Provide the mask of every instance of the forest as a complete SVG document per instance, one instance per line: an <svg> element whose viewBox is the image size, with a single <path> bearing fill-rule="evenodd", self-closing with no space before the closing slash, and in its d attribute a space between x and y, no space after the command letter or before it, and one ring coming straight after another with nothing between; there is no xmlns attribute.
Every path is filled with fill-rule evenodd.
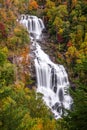
<svg viewBox="0 0 87 130"><path fill-rule="evenodd" d="M87 0L0 0L0 130L87 130ZM66 68L68 75L70 83L70 93L73 99L73 105L72 110L67 110L67 116L63 115L60 119L56 120L53 115L50 109L46 105L43 100L43 95L39 93L36 93L36 89L35 85L31 85L35 83L35 79L32 79L30 68L31 64L31 58L29 54L31 50L30 49L30 44L31 44L28 32L18 21L17 19L20 19L20 14L30 14L42 18L46 27L47 33L50 37L48 42L50 43L49 45L54 54L56 64L62 64ZM48 50L47 50L49 55L49 48Z"/></svg>

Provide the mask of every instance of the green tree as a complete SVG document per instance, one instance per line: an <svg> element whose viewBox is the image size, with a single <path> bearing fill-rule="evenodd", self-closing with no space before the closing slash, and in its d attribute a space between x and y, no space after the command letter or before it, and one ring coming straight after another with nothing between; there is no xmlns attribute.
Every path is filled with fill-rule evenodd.
<svg viewBox="0 0 87 130"><path fill-rule="evenodd" d="M87 123L86 125L87 119L87 90L86 86L85 86L81 84L80 85L79 83L78 88L74 93L73 91L74 105L73 111L71 111L69 112L67 117L64 118L65 122L65 126L66 126L68 130L86 130L87 128Z"/></svg>

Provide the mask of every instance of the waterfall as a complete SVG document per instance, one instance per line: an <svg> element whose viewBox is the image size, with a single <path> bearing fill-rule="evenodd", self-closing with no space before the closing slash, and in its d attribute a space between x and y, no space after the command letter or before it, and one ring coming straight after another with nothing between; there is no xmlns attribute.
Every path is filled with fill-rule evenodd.
<svg viewBox="0 0 87 130"><path fill-rule="evenodd" d="M20 23L24 25L27 29L27 30L29 33L31 37L32 40L32 38L36 39L40 39L40 35L42 34L42 31L45 27L42 20L39 18L35 16L25 15L21 15Z"/></svg>
<svg viewBox="0 0 87 130"><path fill-rule="evenodd" d="M45 102L49 107L54 114L54 115L56 119L61 118L62 115L65 114L66 114L65 109L71 110L71 106L73 102L73 101L69 93L69 87L70 85L68 80L68 76L66 72L64 67L61 65L55 64L51 61L49 57L41 48L38 42L37 41L38 38L39 40L42 34L42 31L45 27L42 20L41 19L36 17L37 16L22 15L21 18L20 23L24 25L27 29L30 35L31 41L33 42L32 45L33 46L35 47L34 54L35 54L35 58L34 61L36 70L37 82L37 92L39 92L43 94L44 95L43 98Z"/></svg>

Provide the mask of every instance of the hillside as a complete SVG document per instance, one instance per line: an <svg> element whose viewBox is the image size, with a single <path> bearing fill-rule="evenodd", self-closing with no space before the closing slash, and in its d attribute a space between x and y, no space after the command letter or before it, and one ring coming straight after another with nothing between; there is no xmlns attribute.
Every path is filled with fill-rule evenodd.
<svg viewBox="0 0 87 130"><path fill-rule="evenodd" d="M30 0L32 1L24 0L0 0L0 129L3 130L86 130L87 124L87 65L87 0L46 0L48 1L42 0ZM47 35L45 45L42 41L42 46L46 52L50 55L52 60L57 64L62 64L66 68L68 75L70 83L70 93L74 101L72 109L73 110L67 111L67 116L63 115L61 119L56 120L50 110L46 105L42 99L43 95L39 93L36 93L36 88L35 84L36 80L32 78L31 67L31 62L32 60L30 56L30 47L31 43L27 29L19 23L21 13L23 14L35 15L39 17L43 20L47 30L44 30Z"/></svg>

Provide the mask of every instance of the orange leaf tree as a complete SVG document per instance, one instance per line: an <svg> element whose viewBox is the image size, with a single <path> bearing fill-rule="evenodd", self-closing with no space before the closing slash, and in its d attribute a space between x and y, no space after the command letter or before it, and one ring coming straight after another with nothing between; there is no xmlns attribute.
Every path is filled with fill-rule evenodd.
<svg viewBox="0 0 87 130"><path fill-rule="evenodd" d="M29 3L29 10L37 10L38 6L37 2L35 0L31 0Z"/></svg>

